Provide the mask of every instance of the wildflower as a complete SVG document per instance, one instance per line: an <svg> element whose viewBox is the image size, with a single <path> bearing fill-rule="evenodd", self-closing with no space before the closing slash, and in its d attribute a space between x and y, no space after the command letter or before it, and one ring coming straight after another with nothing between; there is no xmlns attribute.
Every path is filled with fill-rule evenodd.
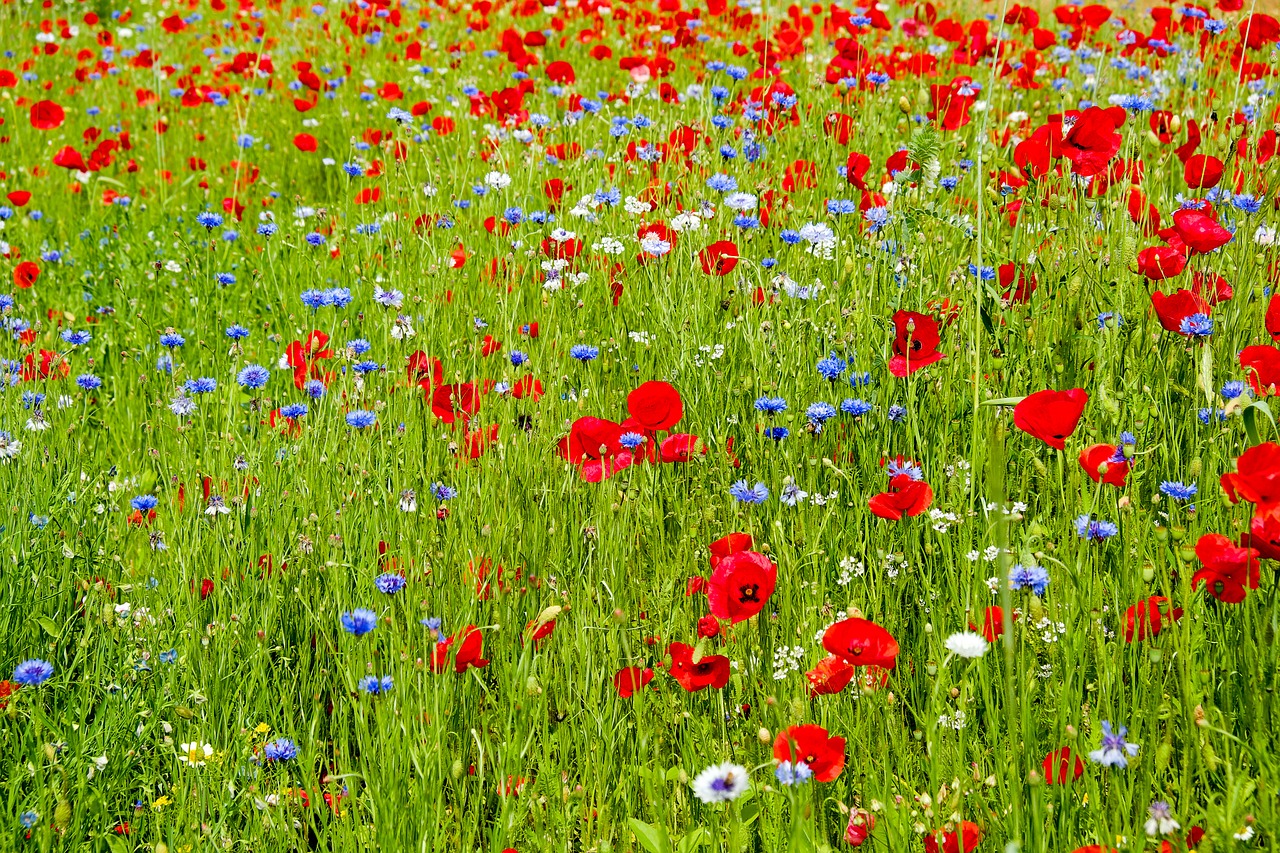
<svg viewBox="0 0 1280 853"><path fill-rule="evenodd" d="M285 737L280 737L267 743L263 750L264 757L269 761L276 762L291 761L297 757L299 751L294 741Z"/></svg>
<svg viewBox="0 0 1280 853"><path fill-rule="evenodd" d="M840 411L854 417L860 417L870 413L874 408L874 406L860 399L844 399L840 405Z"/></svg>
<svg viewBox="0 0 1280 853"><path fill-rule="evenodd" d="M599 356L599 348L594 346L579 344L570 348L570 357L580 362L585 363L595 359Z"/></svg>
<svg viewBox="0 0 1280 853"><path fill-rule="evenodd" d="M816 369L823 378L833 382L839 379L841 375L847 368L847 362L834 354L834 353L829 356L818 361L816 365Z"/></svg>
<svg viewBox="0 0 1280 853"><path fill-rule="evenodd" d="M764 436L773 440L779 442L789 436L789 430L785 427L778 426L768 428L763 431Z"/></svg>
<svg viewBox="0 0 1280 853"><path fill-rule="evenodd" d="M1194 337L1207 337L1211 335L1214 329L1214 321L1203 313L1196 313L1185 317L1181 320L1179 330L1182 334Z"/></svg>
<svg viewBox="0 0 1280 853"><path fill-rule="evenodd" d="M1128 767L1128 758L1137 754L1140 747L1136 744L1127 742L1127 727L1122 726L1115 732L1108 720L1101 723L1103 734L1101 744L1099 748L1090 752L1088 757L1095 762L1107 766L1123 768Z"/></svg>
<svg viewBox="0 0 1280 853"><path fill-rule="evenodd" d="M787 409L787 402L782 398L762 396L755 401L754 408L758 411L771 416L782 412Z"/></svg>
<svg viewBox="0 0 1280 853"><path fill-rule="evenodd" d="M391 675L385 675L380 678L373 675L366 675L360 679L357 685L360 690L365 693L371 695L378 695L389 692L395 684Z"/></svg>
<svg viewBox="0 0 1280 853"><path fill-rule="evenodd" d="M89 391L96 390L101 387L103 383L100 377L90 374L81 374L76 379L76 384L84 390Z"/></svg>
<svg viewBox="0 0 1280 853"><path fill-rule="evenodd" d="M1198 491L1198 486L1194 484L1184 484L1180 482L1172 481L1162 481L1159 487L1160 492L1166 496L1176 501L1186 501L1194 498Z"/></svg>
<svg viewBox="0 0 1280 853"><path fill-rule="evenodd" d="M131 499L130 504L133 509L145 515L155 509L158 504L158 499L153 495L140 495Z"/></svg>
<svg viewBox="0 0 1280 853"><path fill-rule="evenodd" d="M731 485L730 494L740 502L750 504L762 504L769 498L769 491L765 484L759 482L752 486L745 480L738 480Z"/></svg>
<svg viewBox="0 0 1280 853"><path fill-rule="evenodd" d="M406 585L406 581L404 577L395 573L388 572L379 575L375 578L374 583L378 590L386 594L394 594L399 592L404 589Z"/></svg>
<svg viewBox="0 0 1280 853"><path fill-rule="evenodd" d="M819 427L837 414L834 407L827 403L823 402L817 402L810 405L806 410L805 414L810 424Z"/></svg>
<svg viewBox="0 0 1280 853"><path fill-rule="evenodd" d="M257 390L263 388L271 377L267 368L256 365L249 365L237 373L237 383L246 390Z"/></svg>
<svg viewBox="0 0 1280 853"><path fill-rule="evenodd" d="M963 658L970 659L980 658L986 651L988 646L987 640L980 634L966 631L954 633L948 637L944 644L946 649L951 653Z"/></svg>
<svg viewBox="0 0 1280 853"><path fill-rule="evenodd" d="M185 344L185 338L181 335L171 330L161 334L159 338L161 345L167 348L174 349L181 347Z"/></svg>
<svg viewBox="0 0 1280 853"><path fill-rule="evenodd" d="M887 415L888 419L894 423L900 423L906 419L907 411L902 405L893 405L888 408Z"/></svg>
<svg viewBox="0 0 1280 853"><path fill-rule="evenodd" d="M1154 801L1148 807L1148 818L1144 825L1145 833L1152 838L1171 834L1177 831L1180 827L1177 821L1173 819L1169 803L1165 801Z"/></svg>
<svg viewBox="0 0 1280 853"><path fill-rule="evenodd" d="M1037 596L1042 596L1046 590L1050 580L1047 570L1039 566L1023 566L1019 564L1012 567L1009 576L1010 587L1015 590L1022 589L1029 589Z"/></svg>
<svg viewBox="0 0 1280 853"><path fill-rule="evenodd" d="M375 612L366 608L359 608L341 614L341 623L344 630L358 637L371 632L376 627L378 618Z"/></svg>
<svg viewBox="0 0 1280 853"><path fill-rule="evenodd" d="M197 741L193 742L180 744L178 758L181 762L189 766L196 767L204 766L208 760L212 758L214 751L212 745L208 743L201 744Z"/></svg>
<svg viewBox="0 0 1280 853"><path fill-rule="evenodd" d="M40 659L27 659L18 664L14 670L13 681L23 686L33 687L41 684L50 678L54 672L53 664Z"/></svg>
<svg viewBox="0 0 1280 853"><path fill-rule="evenodd" d="M747 768L727 762L706 768L696 776L692 782L692 788L695 795L701 802L708 804L735 800L750 788L749 777Z"/></svg>
<svg viewBox="0 0 1280 853"><path fill-rule="evenodd" d="M374 412L362 410L355 410L347 414L345 419L348 426L362 430L370 427L376 424L377 420L377 416Z"/></svg>
<svg viewBox="0 0 1280 853"><path fill-rule="evenodd" d="M1113 523L1101 520L1094 520L1090 515L1080 515L1074 522L1077 533L1081 538L1094 542L1104 542L1118 533L1118 527Z"/></svg>
<svg viewBox="0 0 1280 853"><path fill-rule="evenodd" d="M781 761L775 769L775 776L781 785L792 786L805 783L812 778L813 772L805 762L801 761L794 763L787 761Z"/></svg>

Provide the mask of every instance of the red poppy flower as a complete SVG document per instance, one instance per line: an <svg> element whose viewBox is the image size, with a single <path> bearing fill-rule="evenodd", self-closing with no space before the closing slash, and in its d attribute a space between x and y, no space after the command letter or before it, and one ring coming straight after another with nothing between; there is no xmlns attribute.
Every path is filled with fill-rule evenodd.
<svg viewBox="0 0 1280 853"><path fill-rule="evenodd" d="M1167 295L1157 290L1151 294L1152 305L1161 327L1168 331L1181 334L1181 326L1184 319L1198 313L1208 315L1212 309L1206 300L1187 289L1181 289Z"/></svg>
<svg viewBox="0 0 1280 853"><path fill-rule="evenodd" d="M1246 598L1249 589L1257 589L1260 581L1260 570L1257 550L1239 547L1226 537L1215 533L1202 536L1196 546L1196 554L1203 567L1192 576L1192 589L1196 591L1202 583L1210 595L1226 603L1240 603Z"/></svg>
<svg viewBox="0 0 1280 853"><path fill-rule="evenodd" d="M924 836L924 845L926 853L974 853L982 837L981 829L974 823L969 821L962 821L959 834L953 830L937 830Z"/></svg>
<svg viewBox="0 0 1280 853"><path fill-rule="evenodd" d="M1006 300L1012 303L1025 303L1029 301L1037 286L1037 281L1034 274L1030 274L1022 267L1011 262L999 266L997 271L999 283Z"/></svg>
<svg viewBox="0 0 1280 853"><path fill-rule="evenodd" d="M717 241L700 250L698 256L699 262L704 272L709 275L724 276L731 272L737 265L739 258L739 249L732 241Z"/></svg>
<svg viewBox="0 0 1280 853"><path fill-rule="evenodd" d="M888 365L891 375L902 378L919 369L943 359L945 355L937 351L940 341L937 321L931 316L917 312L899 311L892 316L896 334L892 346L892 356Z"/></svg>
<svg viewBox="0 0 1280 853"><path fill-rule="evenodd" d="M469 625L454 635L453 640L458 647L455 657L454 667L456 673L464 673L468 667L484 668L490 662L482 657L483 638L480 630L473 625Z"/></svg>
<svg viewBox="0 0 1280 853"><path fill-rule="evenodd" d="M318 147L317 139L312 135L308 133L298 133L293 139L293 143L298 150L305 153L315 152Z"/></svg>
<svg viewBox="0 0 1280 853"><path fill-rule="evenodd" d="M630 393L627 399L627 409L630 416L643 430L653 432L667 430L675 426L683 416L683 403L679 393L671 384L661 381L650 381L644 383Z"/></svg>
<svg viewBox="0 0 1280 853"><path fill-rule="evenodd" d="M1123 108L1117 107L1102 108L1094 106L1084 110L1064 134L1061 145L1062 154L1071 162L1073 174L1090 177L1104 172L1110 162L1118 152L1122 142L1122 135L1116 131L1124 123L1125 115Z"/></svg>
<svg viewBox="0 0 1280 853"><path fill-rule="evenodd" d="M1269 300L1267 309L1264 318L1264 326L1268 334L1272 337L1273 341L1280 342L1280 293L1273 293Z"/></svg>
<svg viewBox="0 0 1280 853"><path fill-rule="evenodd" d="M15 268L13 272L13 279L15 286L21 289L28 289L34 286L40 275L40 268L34 261L22 261Z"/></svg>
<svg viewBox="0 0 1280 853"><path fill-rule="evenodd" d="M1253 390L1259 396L1269 396L1277 393L1277 388L1280 384L1280 348L1266 345L1247 346L1240 352L1239 359L1241 365L1245 370Z"/></svg>
<svg viewBox="0 0 1280 853"><path fill-rule="evenodd" d="M1182 241L1193 254L1206 254L1217 249L1231 241L1233 235L1205 211L1193 209L1182 209L1174 213L1174 228Z"/></svg>
<svg viewBox="0 0 1280 853"><path fill-rule="evenodd" d="M822 645L828 652L841 658L853 666L872 666L890 670L894 668L900 646L890 633L880 626L866 619L851 617L833 624L824 631Z"/></svg>
<svg viewBox="0 0 1280 853"><path fill-rule="evenodd" d="M1261 559L1280 561L1280 504L1273 503L1259 506L1255 515L1251 520L1249 529L1240 535L1240 546L1257 550Z"/></svg>
<svg viewBox="0 0 1280 853"><path fill-rule="evenodd" d="M431 406L433 415L446 424L452 424L461 416L469 418L478 411L480 404L480 392L473 383L467 383L442 385L434 389L431 396Z"/></svg>
<svg viewBox="0 0 1280 853"><path fill-rule="evenodd" d="M613 686L621 698L631 698L636 691L649 684L654 675L653 669L648 667L642 668L633 666L621 669L613 678Z"/></svg>
<svg viewBox="0 0 1280 853"><path fill-rule="evenodd" d="M1029 395L1014 407L1014 423L1017 428L1059 450L1065 449L1065 440L1073 434L1079 423L1089 396L1083 389L1075 388L1065 391L1045 390Z"/></svg>
<svg viewBox="0 0 1280 853"><path fill-rule="evenodd" d="M804 674L808 684L808 694L810 698L822 695L833 695L842 692L852 679L856 671L852 665L838 655L829 655L824 658L812 669Z"/></svg>
<svg viewBox="0 0 1280 853"><path fill-rule="evenodd" d="M1091 480L1096 483L1104 483L1121 488L1125 486L1130 467L1130 463L1118 454L1116 445L1098 444L1081 451L1079 463Z"/></svg>
<svg viewBox="0 0 1280 853"><path fill-rule="evenodd" d="M1235 293L1229 281L1222 276L1212 272L1198 271L1193 274L1193 293L1201 297L1211 306L1230 300Z"/></svg>
<svg viewBox="0 0 1280 853"><path fill-rule="evenodd" d="M1224 473L1219 480L1231 503L1237 503L1242 500L1262 507L1280 504L1280 446L1273 442L1264 442L1245 451L1237 460L1237 471Z"/></svg>
<svg viewBox="0 0 1280 853"><path fill-rule="evenodd" d="M796 725L779 732L773 743L773 756L778 762L805 763L813 773L813 778L819 782L831 782L840 776L845 764L846 740L842 737L830 736L826 729L817 725Z"/></svg>
<svg viewBox="0 0 1280 853"><path fill-rule="evenodd" d="M661 442L659 459L665 463L687 463L695 458L706 454L706 447L698 436L680 433L669 436Z"/></svg>
<svg viewBox="0 0 1280 853"><path fill-rule="evenodd" d="M313 330L304 341L294 340L286 350L287 363L294 371L295 388L302 389L308 380L315 379L328 384L330 374L321 371L318 361L332 359L332 350L325 348L329 340L328 335L318 330Z"/></svg>
<svg viewBox="0 0 1280 853"><path fill-rule="evenodd" d="M579 467L579 474L584 482L595 483L602 482L620 471L630 467L636 460L630 452L623 451L614 455L596 460L590 459L583 461Z"/></svg>
<svg viewBox="0 0 1280 853"><path fill-rule="evenodd" d="M1138 271L1148 279L1152 281L1159 281L1179 275L1185 268L1187 261L1186 253L1180 248L1172 246L1156 246L1143 249L1138 254L1136 260Z"/></svg>
<svg viewBox="0 0 1280 853"><path fill-rule="evenodd" d="M767 556L751 551L742 551L730 555L720 560L715 567L706 590L709 609L714 616L736 623L747 620L761 611L775 590L777 578L777 566Z"/></svg>
<svg viewBox="0 0 1280 853"><path fill-rule="evenodd" d="M1047 785L1062 785L1080 778L1085 768L1084 762L1078 757L1073 754L1070 748L1064 746L1049 753L1044 759L1042 765L1044 780Z"/></svg>
<svg viewBox="0 0 1280 853"><path fill-rule="evenodd" d="M44 131L55 129L61 126L65 119L65 112L61 106L51 100L44 100L31 104L29 116L32 127Z"/></svg>
<svg viewBox="0 0 1280 853"><path fill-rule="evenodd" d="M1126 642L1130 643L1158 635L1165 625L1165 619L1171 625L1183 616L1182 608L1169 608L1167 598L1160 596L1152 596L1129 607L1125 613L1124 633Z"/></svg>
<svg viewBox="0 0 1280 853"><path fill-rule="evenodd" d="M561 457L575 464L590 460L599 460L620 454L624 450L618 441L625 431L621 425L608 420L592 417L578 418L572 425L569 434L559 442L558 451Z"/></svg>
<svg viewBox="0 0 1280 853"><path fill-rule="evenodd" d="M719 689L727 685L730 675L730 663L727 657L720 655L705 655L695 662L693 658L694 647L674 641L667 649L671 659L669 673L687 692L696 692L708 687Z"/></svg>
<svg viewBox="0 0 1280 853"><path fill-rule="evenodd" d="M863 191L868 191L868 187L865 181L865 176L870 168L871 162L868 156L853 150L848 156L846 166L846 179L848 183Z"/></svg>
<svg viewBox="0 0 1280 853"><path fill-rule="evenodd" d="M1216 157L1203 154L1196 154L1188 157L1184 164L1184 180L1189 189L1207 189L1215 187L1220 182L1223 175L1223 162Z"/></svg>
<svg viewBox="0 0 1280 853"><path fill-rule="evenodd" d="M1004 634L1004 612L1002 607L998 605L991 605L984 608L983 615L983 624L980 632L988 642L994 643ZM1017 622L1018 614L1015 609L1012 620ZM976 626L970 624L970 630L977 630Z"/></svg>
<svg viewBox="0 0 1280 853"><path fill-rule="evenodd" d="M750 551L754 543L750 534L737 532L732 533L713 542L709 545L710 557L710 567L714 570L720 561L733 554L746 551Z"/></svg>
<svg viewBox="0 0 1280 853"><path fill-rule="evenodd" d="M904 517L915 517L926 511L933 501L933 491L927 482L916 480L905 474L900 474L890 479L889 490L872 496L868 501L868 506L874 514L881 518L897 521Z"/></svg>
<svg viewBox="0 0 1280 853"><path fill-rule="evenodd" d="M512 384L511 392L513 397L520 399L528 398L535 403L542 398L544 394L543 384L531 374L527 374Z"/></svg>

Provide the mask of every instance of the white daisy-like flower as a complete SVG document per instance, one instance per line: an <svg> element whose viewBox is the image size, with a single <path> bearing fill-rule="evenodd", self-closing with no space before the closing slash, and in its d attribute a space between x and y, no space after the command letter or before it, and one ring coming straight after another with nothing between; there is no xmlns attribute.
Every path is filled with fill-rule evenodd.
<svg viewBox="0 0 1280 853"><path fill-rule="evenodd" d="M198 742L180 743L178 758L182 763L195 767L203 766L213 755L213 746L207 743L202 744Z"/></svg>
<svg viewBox="0 0 1280 853"><path fill-rule="evenodd" d="M750 786L747 768L728 762L706 768L692 780L692 786L695 796L703 803L712 803L732 801L747 791Z"/></svg>
<svg viewBox="0 0 1280 853"><path fill-rule="evenodd" d="M945 642L945 646L948 651L962 658L973 659L981 657L986 651L989 644L983 636L974 632L966 631L952 634Z"/></svg>

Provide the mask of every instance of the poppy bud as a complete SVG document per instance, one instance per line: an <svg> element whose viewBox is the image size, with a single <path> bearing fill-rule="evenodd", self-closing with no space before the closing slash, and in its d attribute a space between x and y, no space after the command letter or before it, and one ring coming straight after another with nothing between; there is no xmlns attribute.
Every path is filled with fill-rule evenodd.
<svg viewBox="0 0 1280 853"><path fill-rule="evenodd" d="M767 744L772 741L772 736L767 728L761 728L758 733L758 737L761 742Z"/></svg>
<svg viewBox="0 0 1280 853"><path fill-rule="evenodd" d="M698 620L698 634L699 638L710 639L720 635L720 625L715 616L709 615L705 615Z"/></svg>
<svg viewBox="0 0 1280 853"><path fill-rule="evenodd" d="M911 102L904 96L899 97L898 106L901 112L905 114L910 114L911 110Z"/></svg>
<svg viewBox="0 0 1280 853"><path fill-rule="evenodd" d="M1175 134L1179 132L1182 123L1179 115L1175 114L1169 120L1168 126L1171 133Z"/></svg>

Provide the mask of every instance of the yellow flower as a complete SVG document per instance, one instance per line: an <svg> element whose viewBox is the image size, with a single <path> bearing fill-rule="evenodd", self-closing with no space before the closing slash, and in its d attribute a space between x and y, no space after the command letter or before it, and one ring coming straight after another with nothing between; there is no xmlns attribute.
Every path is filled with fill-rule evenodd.
<svg viewBox="0 0 1280 853"><path fill-rule="evenodd" d="M167 795L163 795L155 800L151 806L153 810L159 812L168 805L172 804L173 800Z"/></svg>
<svg viewBox="0 0 1280 853"><path fill-rule="evenodd" d="M254 732L259 735L264 735L268 734L271 730L270 726L264 722L260 723L255 727Z"/></svg>

